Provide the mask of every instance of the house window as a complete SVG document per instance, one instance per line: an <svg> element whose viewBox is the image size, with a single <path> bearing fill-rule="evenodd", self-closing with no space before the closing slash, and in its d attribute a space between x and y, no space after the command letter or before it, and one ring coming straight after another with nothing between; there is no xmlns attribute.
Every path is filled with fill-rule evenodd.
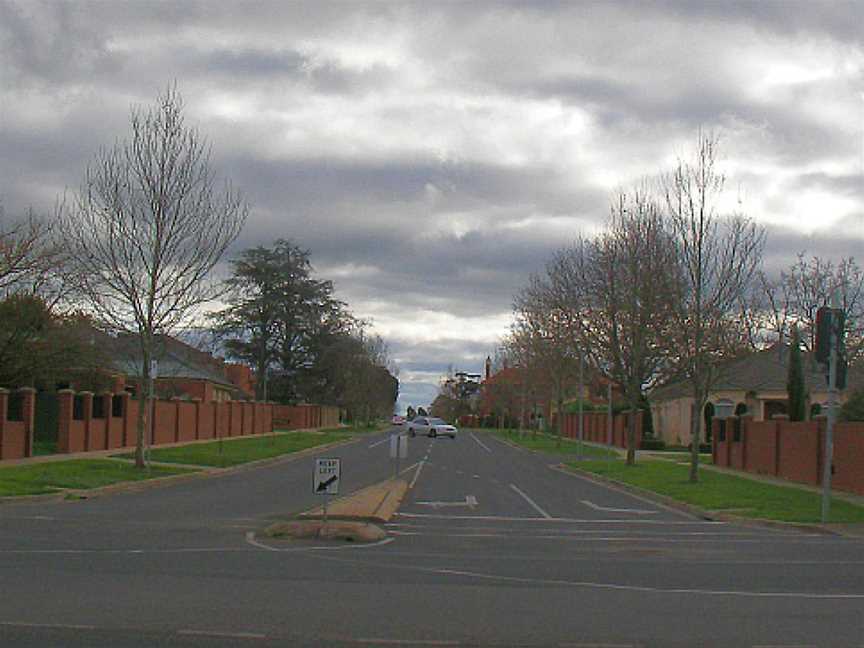
<svg viewBox="0 0 864 648"><path fill-rule="evenodd" d="M7 421L23 421L23 395L19 393L11 393L8 398L7 413Z"/></svg>
<svg viewBox="0 0 864 648"><path fill-rule="evenodd" d="M735 418L733 425L733 442L741 442L741 435L742 423L740 418Z"/></svg>
<svg viewBox="0 0 864 648"><path fill-rule="evenodd" d="M721 419L718 423L718 442L726 442L726 425L727 421Z"/></svg>

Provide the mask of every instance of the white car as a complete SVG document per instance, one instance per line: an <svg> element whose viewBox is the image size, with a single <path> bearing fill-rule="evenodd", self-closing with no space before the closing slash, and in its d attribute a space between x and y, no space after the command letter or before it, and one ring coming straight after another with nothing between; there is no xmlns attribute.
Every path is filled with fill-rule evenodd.
<svg viewBox="0 0 864 648"><path fill-rule="evenodd" d="M417 417L408 424L408 433L412 438L418 434L426 434L429 438L434 438L438 436L448 436L452 439L455 439L458 432L457 428L448 424L443 420L439 418L427 417Z"/></svg>

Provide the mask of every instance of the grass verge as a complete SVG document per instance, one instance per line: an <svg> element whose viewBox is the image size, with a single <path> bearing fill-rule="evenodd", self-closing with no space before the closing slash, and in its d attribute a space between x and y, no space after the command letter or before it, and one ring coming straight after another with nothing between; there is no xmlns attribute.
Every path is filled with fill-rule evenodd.
<svg viewBox="0 0 864 648"><path fill-rule="evenodd" d="M149 470L138 470L129 464L108 459L78 459L0 468L0 496L14 496L43 494L57 492L64 489L90 489L122 482L138 481L191 472L195 470L177 468L152 466Z"/></svg>
<svg viewBox="0 0 864 648"><path fill-rule="evenodd" d="M492 434L525 448L550 454L603 458L614 458L618 456L616 451L583 443L580 450L578 441L562 437L559 445L557 436L539 432L535 434L531 431L525 431L521 437L518 430L507 429L503 430L491 429L483 429L484 432Z"/></svg>
<svg viewBox="0 0 864 648"><path fill-rule="evenodd" d="M699 483L689 484L689 466L663 461L643 461L634 466L627 466L622 460L614 461L569 462L568 466L614 479L620 482L639 487L709 511L726 512L742 517L801 523L818 523L820 519L820 497L818 493L766 483L710 470L699 470ZM864 508L832 497L830 522L843 523L864 523Z"/></svg>
<svg viewBox="0 0 864 648"><path fill-rule="evenodd" d="M261 436L232 438L217 441L165 448L155 448L150 451L150 458L157 462L174 463L215 467L229 467L263 459L275 457L350 438L353 434L350 428L339 428L313 432L281 432ZM116 456L127 458L133 455L125 454Z"/></svg>

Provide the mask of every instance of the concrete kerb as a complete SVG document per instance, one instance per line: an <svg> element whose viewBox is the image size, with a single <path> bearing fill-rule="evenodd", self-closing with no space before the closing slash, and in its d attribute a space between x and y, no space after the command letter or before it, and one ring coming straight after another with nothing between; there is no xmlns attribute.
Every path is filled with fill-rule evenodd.
<svg viewBox="0 0 864 648"><path fill-rule="evenodd" d="M503 438L494 434L492 438L513 448L529 452L540 455L548 455L553 453L532 449L521 446L507 438ZM613 446L582 441L583 445L614 451L619 457L626 456L626 450ZM568 438L562 437L562 442L567 443L577 443L578 441ZM554 439L556 437L552 436L550 438Z"/></svg>
<svg viewBox="0 0 864 648"><path fill-rule="evenodd" d="M607 486L611 485L622 491L638 495L667 508L707 521L727 522L755 528L764 528L839 536L854 537L860 536L861 532L856 529L852 530L844 530L841 526L799 523L738 516L728 513L707 510L690 504L684 503L664 495L607 477L561 464L549 466L559 472Z"/></svg>
<svg viewBox="0 0 864 648"><path fill-rule="evenodd" d="M220 477L268 466L298 460L318 452L359 442L363 439L358 437L337 441L274 457L249 462L235 466L223 467L172 464L167 462L149 462L154 465L170 467L185 467L195 469L196 472L154 478L146 480L121 482L91 489L62 489L57 492L38 495L8 496L0 497L0 503L5 505L19 503L73 499L88 499L123 492L137 492L152 488L158 488L196 479ZM101 451L97 453L76 453L76 455L66 455L56 461L86 458L107 458L117 461L130 461L109 456L125 449L115 449L110 451ZM180 443L162 446L159 448L190 444ZM251 436L235 438L256 438Z"/></svg>

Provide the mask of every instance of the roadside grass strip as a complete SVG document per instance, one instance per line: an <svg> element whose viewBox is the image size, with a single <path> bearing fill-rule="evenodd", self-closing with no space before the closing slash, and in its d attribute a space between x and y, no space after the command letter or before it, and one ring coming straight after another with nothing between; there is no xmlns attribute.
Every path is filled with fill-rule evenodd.
<svg viewBox="0 0 864 648"><path fill-rule="evenodd" d="M821 494L792 487L785 487L709 470L699 470L699 483L689 484L689 466L665 461L643 461L628 467L623 460L569 462L567 466L670 497L675 500L714 512L725 512L740 517L799 523L819 523ZM832 497L829 521L835 523L864 523L864 508Z"/></svg>
<svg viewBox="0 0 864 648"><path fill-rule="evenodd" d="M276 457L335 442L344 440L353 436L350 428L340 428L311 432L285 432L249 437L236 437L210 442L164 448L152 448L149 454L151 460L155 462L214 467L230 467L254 461ZM131 454L115 455L122 458L132 458Z"/></svg>
<svg viewBox="0 0 864 648"><path fill-rule="evenodd" d="M582 443L580 448L580 444L577 440L561 437L560 442L560 448L557 436L525 430L522 437L517 430L498 430L482 429L483 432L489 433L518 445L527 449L552 454L604 458L614 458L619 455L615 450Z"/></svg>
<svg viewBox="0 0 864 648"><path fill-rule="evenodd" d="M192 472L196 470L157 466L151 466L149 470L139 470L130 464L109 459L75 459L0 468L0 497L55 493L67 489L92 489L117 483L139 481Z"/></svg>

